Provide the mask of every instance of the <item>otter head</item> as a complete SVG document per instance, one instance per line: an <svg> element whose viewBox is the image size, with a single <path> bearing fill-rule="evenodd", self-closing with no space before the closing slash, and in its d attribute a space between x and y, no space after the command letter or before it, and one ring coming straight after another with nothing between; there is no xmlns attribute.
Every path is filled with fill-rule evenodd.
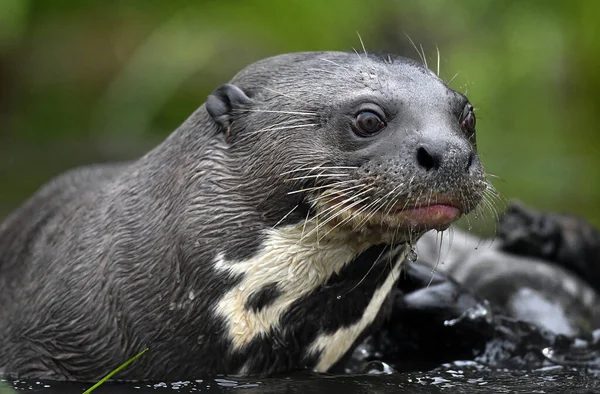
<svg viewBox="0 0 600 394"><path fill-rule="evenodd" d="M223 134L228 147L228 152L239 166L234 171L245 174L245 179L261 180L247 187L248 197L269 226L311 222L314 230L324 235L338 230L369 238L372 242L393 244L413 240L428 229L442 230L477 206L488 186L475 147L475 117L472 106L466 97L450 88L430 70L411 60L393 55L385 55L326 52L288 54L260 61L240 72L231 82L218 88L207 100L206 109Z"/></svg>

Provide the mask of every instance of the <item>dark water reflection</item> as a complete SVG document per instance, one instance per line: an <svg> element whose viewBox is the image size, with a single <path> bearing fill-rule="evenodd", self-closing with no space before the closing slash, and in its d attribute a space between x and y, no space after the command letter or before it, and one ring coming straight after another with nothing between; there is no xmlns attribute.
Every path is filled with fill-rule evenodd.
<svg viewBox="0 0 600 394"><path fill-rule="evenodd" d="M600 393L600 370L581 370L556 366L531 371L489 370L473 362L455 362L429 372L407 373L399 373L388 375L328 376L303 373L282 377L256 380L246 379L218 378L192 381L144 383L107 383L93 392L118 394L151 392L206 393L226 393L239 391L245 393L325 393L329 394L372 393L436 393L440 392L455 393ZM3 383L7 387L0 387L0 394L11 393L10 386L19 391L39 392L44 394L61 393L81 393L90 386L88 384L14 380Z"/></svg>

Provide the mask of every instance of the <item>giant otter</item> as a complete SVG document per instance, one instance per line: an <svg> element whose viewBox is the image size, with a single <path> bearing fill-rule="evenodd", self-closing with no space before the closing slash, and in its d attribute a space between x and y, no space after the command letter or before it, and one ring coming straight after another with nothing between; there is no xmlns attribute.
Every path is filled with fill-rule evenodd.
<svg viewBox="0 0 600 394"><path fill-rule="evenodd" d="M392 54L317 52L280 55L252 64L210 95L207 101L161 144L135 162L76 169L48 183L0 226L0 370L26 377L95 380L146 347L151 350L119 375L127 379L192 379L207 373L267 374L299 368L327 371L385 316L391 303L389 296L412 244L428 229L442 230L477 206L488 186L475 147L475 117L471 103L421 64Z"/></svg>

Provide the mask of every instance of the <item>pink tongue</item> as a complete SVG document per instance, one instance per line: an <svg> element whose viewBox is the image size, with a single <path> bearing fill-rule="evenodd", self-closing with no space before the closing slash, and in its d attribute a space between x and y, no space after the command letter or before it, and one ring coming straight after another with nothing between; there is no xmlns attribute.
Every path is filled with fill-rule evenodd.
<svg viewBox="0 0 600 394"><path fill-rule="evenodd" d="M401 215L411 222L412 225L421 226L434 229L441 229L446 227L461 217L461 211L457 208L449 205L441 204L436 204L432 205L410 209L402 212Z"/></svg>

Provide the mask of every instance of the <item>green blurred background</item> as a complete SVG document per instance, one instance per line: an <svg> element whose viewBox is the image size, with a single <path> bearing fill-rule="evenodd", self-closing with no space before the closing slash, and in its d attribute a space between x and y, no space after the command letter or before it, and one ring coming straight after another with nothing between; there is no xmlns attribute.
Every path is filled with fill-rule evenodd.
<svg viewBox="0 0 600 394"><path fill-rule="evenodd" d="M348 50L361 47L356 32L360 33L368 50L387 50L418 58L405 35L424 47L431 68L435 68L436 46L441 50L441 76L447 80L455 75L451 87L467 93L477 109L479 152L488 171L500 177L492 181L505 198L516 198L541 209L576 213L600 226L600 69L600 1L500 0L441 1L314 0L264 1L66 1L0 0L0 219L48 179L66 169L88 163L128 159L141 155L168 135L220 84L229 80L239 69L258 59L284 52L310 50Z"/></svg>

